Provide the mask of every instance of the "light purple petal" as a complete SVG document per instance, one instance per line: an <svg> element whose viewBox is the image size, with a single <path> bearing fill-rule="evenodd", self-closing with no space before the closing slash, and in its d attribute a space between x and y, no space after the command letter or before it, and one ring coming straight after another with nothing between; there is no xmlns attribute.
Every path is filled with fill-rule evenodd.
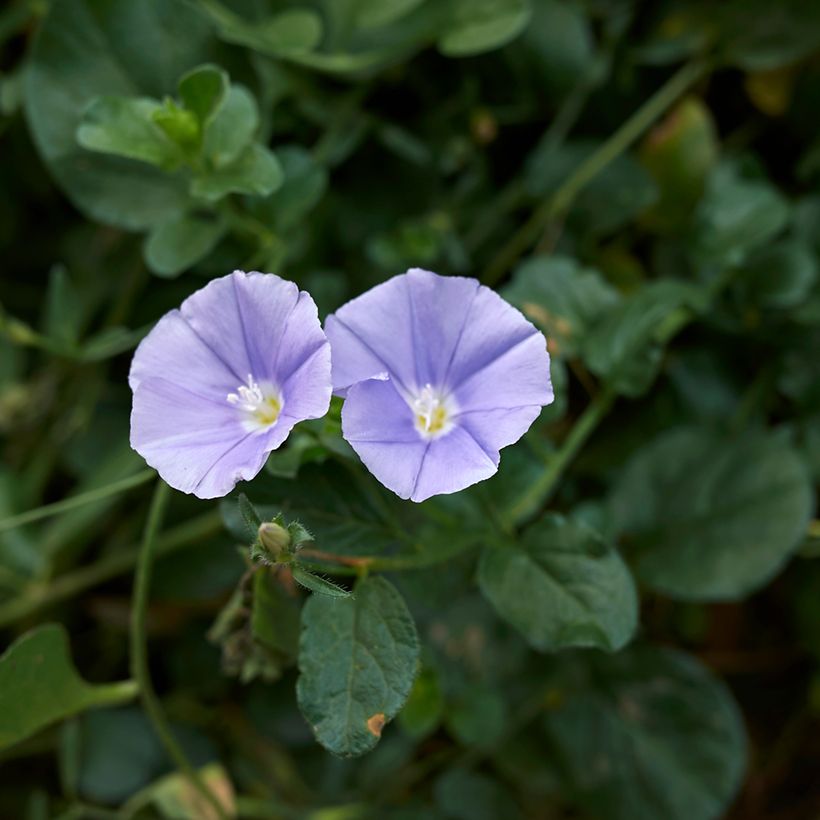
<svg viewBox="0 0 820 820"><path fill-rule="evenodd" d="M320 326L315 305L307 293L300 293L295 285L270 274L237 272L213 281L186 299L179 311L173 311L161 319L135 352L129 379L134 393L131 434L132 445L171 486L207 499L228 494L238 480L251 478L259 472L269 452L281 444L297 422L326 414L330 399L330 348ZM272 426L255 430L247 412L228 402L228 393L235 393L249 376L266 390L278 391L284 404L280 416Z"/></svg>
<svg viewBox="0 0 820 820"><path fill-rule="evenodd" d="M421 465L416 483L410 499L418 503L436 495L454 493L490 477L497 471L500 458L498 452L487 452L480 445L465 429L457 426L446 435L431 441Z"/></svg>
<svg viewBox="0 0 820 820"><path fill-rule="evenodd" d="M267 432L248 433L241 425L232 407L226 403L203 398L178 385L161 378L149 378L142 381L135 392L131 420L131 444L171 487L204 498L226 496L240 479L248 480L260 471L268 453L284 440L289 431L277 425Z"/></svg>
<svg viewBox="0 0 820 820"><path fill-rule="evenodd" d="M406 500L412 495L427 447L427 442L421 439L413 423L413 413L392 382L388 380L371 379L351 386L342 410L342 424L343 436L351 445L374 476L385 486Z"/></svg>
<svg viewBox="0 0 820 820"><path fill-rule="evenodd" d="M179 310L173 310L161 318L151 331L140 343L132 360L129 376L130 389L135 390L144 378L161 377L177 383L184 383L194 392L225 395L237 387L237 376L223 361L194 331L182 317ZM174 355L169 355L169 351L174 351Z"/></svg>

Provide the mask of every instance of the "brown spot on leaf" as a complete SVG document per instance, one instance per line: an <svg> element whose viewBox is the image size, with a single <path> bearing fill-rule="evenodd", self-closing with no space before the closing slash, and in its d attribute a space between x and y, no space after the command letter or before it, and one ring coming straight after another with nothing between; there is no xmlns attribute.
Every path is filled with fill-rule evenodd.
<svg viewBox="0 0 820 820"><path fill-rule="evenodd" d="M381 733L386 721L384 713L376 713L366 720L368 731L376 737L380 737Z"/></svg>

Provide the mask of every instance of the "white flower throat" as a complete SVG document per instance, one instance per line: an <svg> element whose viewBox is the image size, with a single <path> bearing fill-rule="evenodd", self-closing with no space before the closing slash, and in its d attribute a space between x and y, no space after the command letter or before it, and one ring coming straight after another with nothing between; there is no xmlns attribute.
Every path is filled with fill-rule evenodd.
<svg viewBox="0 0 820 820"><path fill-rule="evenodd" d="M248 374L247 383L238 386L236 392L227 394L227 401L243 413L245 426L251 430L267 429L275 424L279 417L283 404L281 395L273 386L265 383L261 385L255 381L252 374Z"/></svg>
<svg viewBox="0 0 820 820"><path fill-rule="evenodd" d="M411 407L414 413L414 420L416 428L424 439L431 439L439 437L450 431L453 426L454 405L449 397L434 389L428 382L411 402Z"/></svg>

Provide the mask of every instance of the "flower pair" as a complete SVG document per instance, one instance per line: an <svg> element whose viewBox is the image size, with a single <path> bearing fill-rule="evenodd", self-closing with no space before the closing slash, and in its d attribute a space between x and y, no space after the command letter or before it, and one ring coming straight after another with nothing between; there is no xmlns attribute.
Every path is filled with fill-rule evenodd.
<svg viewBox="0 0 820 820"><path fill-rule="evenodd" d="M438 494L454 492L491 476L498 468L500 449L519 440L552 397L545 337L515 309L475 279L441 276L415 268L372 289L329 316L323 332L312 297L276 275L238 271L209 283L160 320L136 351L129 378L134 395L131 428L131 445L175 488L207 499L226 495L240 479L249 480L260 471L269 453L280 446L297 422L325 415L333 392L346 398L342 413L342 433L371 472L399 497L420 501Z"/></svg>

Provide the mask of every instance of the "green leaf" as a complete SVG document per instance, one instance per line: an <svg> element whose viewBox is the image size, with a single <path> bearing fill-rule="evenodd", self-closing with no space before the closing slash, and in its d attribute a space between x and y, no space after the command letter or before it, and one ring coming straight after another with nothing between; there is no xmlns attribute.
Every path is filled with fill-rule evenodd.
<svg viewBox="0 0 820 820"><path fill-rule="evenodd" d="M281 12L271 17L251 22L236 14L217 0L201 0L202 5L218 28L221 37L227 42L253 49L269 56L280 57L312 51L321 41L323 28L321 16L315 11L308 9L292 9Z"/></svg>
<svg viewBox="0 0 820 820"><path fill-rule="evenodd" d="M693 284L674 280L655 280L611 310L591 328L583 342L583 355L591 371L603 379L618 392L634 397L643 394L652 384L660 366L662 347L656 340L666 320L673 316L674 311L685 306L699 310L705 308L703 291Z"/></svg>
<svg viewBox="0 0 820 820"><path fill-rule="evenodd" d="M763 307L781 309L796 307L804 301L811 291L818 277L818 266L817 259L810 246L798 240L785 240L761 249L748 260L738 278L738 283L752 302Z"/></svg>
<svg viewBox="0 0 820 820"><path fill-rule="evenodd" d="M230 88L220 106L212 118L206 123L203 138L203 154L218 169L228 166L239 158L251 143L259 125L259 118L256 100L248 90L241 86L235 85Z"/></svg>
<svg viewBox="0 0 820 820"><path fill-rule="evenodd" d="M423 3L425 0L359 0L355 10L355 24L363 28L375 28L395 22Z"/></svg>
<svg viewBox="0 0 820 820"><path fill-rule="evenodd" d="M135 698L138 692L136 683L131 681L102 685L90 685L80 678L70 658L67 633L61 625L47 624L28 632L14 642L0 658L0 748L6 748L23 740L50 724L94 707L123 703Z"/></svg>
<svg viewBox="0 0 820 820"><path fill-rule="evenodd" d="M571 791L592 816L618 820L710 820L722 816L741 783L745 766L745 736L740 713L725 685L693 658L675 651L637 647L611 656L584 652L574 664L565 664L560 683L551 694L556 706L546 717L545 725Z"/></svg>
<svg viewBox="0 0 820 820"><path fill-rule="evenodd" d="M158 226L150 233L146 240L144 252L147 265L157 275L166 278L176 277L209 254L225 234L227 227L222 220L191 214L186 214Z"/></svg>
<svg viewBox="0 0 820 820"><path fill-rule="evenodd" d="M278 231L286 233L297 227L324 196L328 183L327 169L316 161L312 153L299 146L292 145L277 148L277 156L281 163L284 177L282 184L266 201L258 206L259 213L274 222Z"/></svg>
<svg viewBox="0 0 820 820"><path fill-rule="evenodd" d="M704 196L695 212L693 229L694 249L698 259L724 266L737 265L744 261L750 251L764 244L779 233L787 223L790 213L788 204L780 192L765 180L743 178L736 167L730 164L716 166L709 178Z"/></svg>
<svg viewBox="0 0 820 820"><path fill-rule="evenodd" d="M297 598L287 592L271 570L261 569L254 574L251 622L251 630L254 638L270 650L279 653L289 660L295 659L298 650L300 611Z"/></svg>
<svg viewBox="0 0 820 820"><path fill-rule="evenodd" d="M177 105L175 101L170 98L166 98L161 106L151 116L152 121L160 128L170 141L179 146L185 159L196 156L196 152L200 135L200 126L194 113Z"/></svg>
<svg viewBox="0 0 820 820"><path fill-rule="evenodd" d="M398 722L404 732L415 740L419 740L433 733L440 724L445 708L443 692L437 675L434 669L428 666L423 666L414 683L407 701L398 718Z"/></svg>
<svg viewBox="0 0 820 820"><path fill-rule="evenodd" d="M358 582L353 598L334 599L319 595L311 597L304 606L299 656L300 674L297 685L298 705L322 746L334 754L344 756L360 755L372 749L379 740L384 725L395 717L409 695L417 668L419 649L415 625L401 596L389 582L379 576Z"/></svg>
<svg viewBox="0 0 820 820"><path fill-rule="evenodd" d="M254 506L243 492L238 495L238 510L247 528L249 539L254 540L257 538L259 526L263 523L263 519L256 510Z"/></svg>
<svg viewBox="0 0 820 820"><path fill-rule="evenodd" d="M569 647L595 647L612 651L619 649L629 641L637 627L638 609L637 593L629 571L618 554L589 528L551 513L528 529L516 545L488 545L481 556L478 578L481 589L500 615L518 629L533 647L541 651L552 651Z"/></svg>
<svg viewBox="0 0 820 820"><path fill-rule="evenodd" d="M509 711L506 701L499 691L486 685L477 685L473 683L465 687L460 697L448 704L445 715L445 723L448 731L464 747L473 747L489 752L498 746L509 725Z"/></svg>
<svg viewBox="0 0 820 820"><path fill-rule="evenodd" d="M776 574L801 543L813 509L813 490L804 463L781 436L761 432L734 439L704 429L684 428L666 432L636 453L617 480L609 505L615 528L621 533L638 577L651 587L677 599L703 601L737 600L761 587Z"/></svg>
<svg viewBox="0 0 820 820"><path fill-rule="evenodd" d="M155 122L154 115L163 108L157 101L146 98L131 98L108 96L96 98L85 111L77 133L77 142L86 149L142 161L167 170L173 169L181 163L182 156L178 147Z"/></svg>
<svg viewBox="0 0 820 820"><path fill-rule="evenodd" d="M461 768L454 768L446 771L436 781L433 788L436 804L453 820L497 820L502 817L506 820L512 820L518 815L511 795L494 780L486 775Z"/></svg>
<svg viewBox="0 0 820 820"><path fill-rule="evenodd" d="M263 146L254 144L247 150L232 164L207 173L194 179L191 185L191 194L210 202L215 202L231 193L267 196L281 184L282 174L281 168L274 154Z"/></svg>
<svg viewBox="0 0 820 820"><path fill-rule="evenodd" d="M718 147L716 128L710 111L699 98L689 97L676 106L658 126L648 135L641 149L641 160L651 173L660 190L660 198L646 217L655 229L665 232L677 232L685 227L704 191L709 174L717 159Z"/></svg>
<svg viewBox="0 0 820 820"><path fill-rule="evenodd" d="M573 258L557 256L552 257L536 256L522 263L515 271L512 282L504 290L503 295L544 331L550 343L551 353L570 358L578 354L586 336L599 322L604 315L619 303L620 295L596 270L581 267Z"/></svg>
<svg viewBox="0 0 820 820"><path fill-rule="evenodd" d="M214 39L210 26L193 4L178 0L143 0L135 4L127 0L54 0L40 25L31 49L24 77L24 101L26 115L35 144L53 178L80 210L93 219L137 231L165 221L185 209L188 199L186 181L134 160L86 151L77 143L76 134L84 109L95 98L107 96L160 98L174 91L178 78L187 70L203 62Z"/></svg>
<svg viewBox="0 0 820 820"><path fill-rule="evenodd" d="M229 82L227 74L218 66L208 64L198 67L185 74L180 80L178 86L179 95L186 109L193 112L200 124L205 125L222 104L229 89Z"/></svg>
<svg viewBox="0 0 820 820"><path fill-rule="evenodd" d="M74 284L67 270L61 265L56 265L50 270L46 299L44 323L44 332L50 338L62 344L71 347L79 341L84 311L82 302L83 294Z"/></svg>
<svg viewBox="0 0 820 820"><path fill-rule="evenodd" d="M471 56L499 48L516 38L525 28L530 18L531 10L529 0L453 0L452 18L445 32L438 41L438 48L445 55L451 57Z"/></svg>
<svg viewBox="0 0 820 820"><path fill-rule="evenodd" d="M295 581L312 592L324 596L332 598L350 598L353 594L350 590L346 589L327 579L317 575L302 567L295 563L292 567L293 577Z"/></svg>
<svg viewBox="0 0 820 820"><path fill-rule="evenodd" d="M566 93L578 85L580 77L588 76L592 81L593 73L599 68L595 53L595 42L589 19L578 5L555 0L539 0L532 4L532 17L524 32L521 43L516 44L531 52L537 75L547 94L558 96Z"/></svg>

